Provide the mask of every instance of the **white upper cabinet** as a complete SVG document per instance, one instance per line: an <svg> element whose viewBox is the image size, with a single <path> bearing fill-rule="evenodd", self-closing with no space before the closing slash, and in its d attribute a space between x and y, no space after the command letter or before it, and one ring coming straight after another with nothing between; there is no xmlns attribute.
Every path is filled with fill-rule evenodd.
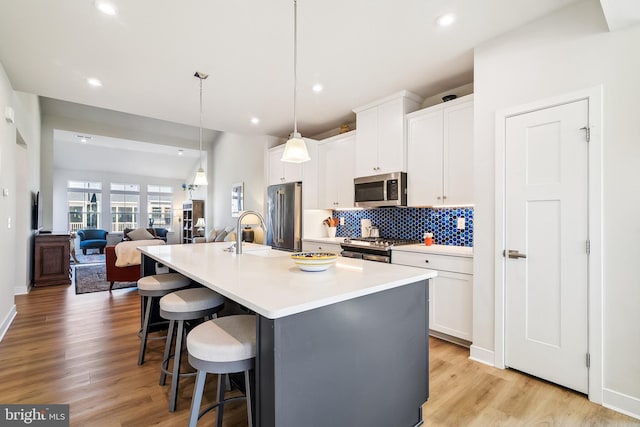
<svg viewBox="0 0 640 427"><path fill-rule="evenodd" d="M356 132L352 131L325 140L318 143L318 208L327 209L350 208L354 206L354 192L355 146Z"/></svg>
<svg viewBox="0 0 640 427"><path fill-rule="evenodd" d="M407 115L408 137L407 182L408 206L461 205L473 203L473 94L458 99L421 110Z"/></svg>
<svg viewBox="0 0 640 427"><path fill-rule="evenodd" d="M353 110L356 114L356 136L355 151L356 155L355 172L356 177L367 176L407 170L406 157L407 141L405 127L405 114L417 110L422 102L420 97L407 91L404 91L394 95Z"/></svg>

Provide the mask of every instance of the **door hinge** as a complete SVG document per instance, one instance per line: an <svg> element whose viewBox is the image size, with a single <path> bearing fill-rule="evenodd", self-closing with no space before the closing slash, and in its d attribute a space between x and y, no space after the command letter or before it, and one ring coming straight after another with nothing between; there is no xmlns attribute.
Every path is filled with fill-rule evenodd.
<svg viewBox="0 0 640 427"><path fill-rule="evenodd" d="M590 368L590 353L587 353L586 356L586 367L589 368Z"/></svg>
<svg viewBox="0 0 640 427"><path fill-rule="evenodd" d="M590 240L586 240L586 254L589 255L590 255Z"/></svg>
<svg viewBox="0 0 640 427"><path fill-rule="evenodd" d="M586 142L590 142L590 128L589 126L585 126L585 127L580 128L580 130L585 130L585 132Z"/></svg>

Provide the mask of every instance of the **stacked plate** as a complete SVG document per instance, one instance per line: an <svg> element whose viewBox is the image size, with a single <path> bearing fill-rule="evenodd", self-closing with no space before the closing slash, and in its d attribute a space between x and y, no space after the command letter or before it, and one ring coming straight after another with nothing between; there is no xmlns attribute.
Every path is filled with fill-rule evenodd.
<svg viewBox="0 0 640 427"><path fill-rule="evenodd" d="M337 262L336 261L339 254L327 252L301 252L297 253L294 253L290 255L296 265L303 271L324 271Z"/></svg>

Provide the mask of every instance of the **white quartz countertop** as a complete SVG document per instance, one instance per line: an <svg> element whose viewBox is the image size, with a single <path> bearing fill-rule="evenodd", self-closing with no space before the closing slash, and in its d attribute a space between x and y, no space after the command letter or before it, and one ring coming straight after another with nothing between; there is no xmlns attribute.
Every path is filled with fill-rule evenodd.
<svg viewBox="0 0 640 427"><path fill-rule="evenodd" d="M339 257L335 265L323 272L306 272L299 270L290 257L291 253L271 249L266 246L245 244L241 256L224 250L231 246L230 242L150 246L138 248L141 252L173 269L210 288L265 317L275 319L409 284L438 276L436 271L426 269Z"/></svg>
<svg viewBox="0 0 640 427"><path fill-rule="evenodd" d="M447 245L432 245L428 246L422 243L421 244L405 245L397 246L392 248L392 251L405 252L426 253L455 256L466 257L473 257L473 247L467 247Z"/></svg>

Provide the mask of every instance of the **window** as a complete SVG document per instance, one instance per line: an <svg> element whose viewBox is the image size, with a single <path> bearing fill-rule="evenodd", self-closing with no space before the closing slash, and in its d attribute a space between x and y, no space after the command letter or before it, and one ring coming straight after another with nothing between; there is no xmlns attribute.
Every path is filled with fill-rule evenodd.
<svg viewBox="0 0 640 427"><path fill-rule="evenodd" d="M68 181L67 186L67 199L68 213L69 231L74 232L81 229L92 228L100 228L101 224L101 206L102 186L101 182L81 181Z"/></svg>
<svg viewBox="0 0 640 427"><path fill-rule="evenodd" d="M140 197L138 184L125 184L111 183L111 209L112 219L111 232L121 232L126 228L130 228L134 229L138 227Z"/></svg>
<svg viewBox="0 0 640 427"><path fill-rule="evenodd" d="M148 223L150 227L162 227L170 230L172 225L173 201L173 188L168 186L148 185L147 188L147 201Z"/></svg>

